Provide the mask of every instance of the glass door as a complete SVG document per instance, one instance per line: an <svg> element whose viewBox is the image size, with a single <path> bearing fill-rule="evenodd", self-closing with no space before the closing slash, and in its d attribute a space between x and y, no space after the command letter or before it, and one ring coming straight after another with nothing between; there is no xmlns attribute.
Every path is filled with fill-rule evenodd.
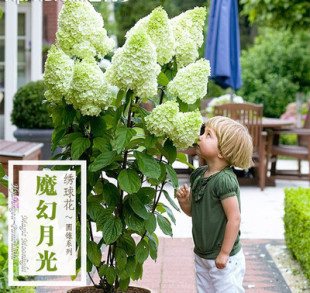
<svg viewBox="0 0 310 293"><path fill-rule="evenodd" d="M30 39L30 29L31 31L30 22L30 14L31 10L30 3L20 3L18 6L18 20L17 61L17 89L21 86L30 81ZM5 4L0 2L0 7L2 8L3 12L2 18L0 20L0 138L3 138L4 126L4 114L5 92L5 82L4 78L5 72Z"/></svg>

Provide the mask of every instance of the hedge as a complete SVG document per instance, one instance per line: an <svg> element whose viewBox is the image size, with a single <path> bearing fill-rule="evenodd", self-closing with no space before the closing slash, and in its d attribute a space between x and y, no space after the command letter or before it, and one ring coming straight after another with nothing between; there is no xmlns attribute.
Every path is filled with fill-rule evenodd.
<svg viewBox="0 0 310 293"><path fill-rule="evenodd" d="M301 188L296 189L285 189L285 213L284 217L285 233L285 238L286 244L294 256L300 264L303 270L306 277L310 280L310 188Z"/></svg>

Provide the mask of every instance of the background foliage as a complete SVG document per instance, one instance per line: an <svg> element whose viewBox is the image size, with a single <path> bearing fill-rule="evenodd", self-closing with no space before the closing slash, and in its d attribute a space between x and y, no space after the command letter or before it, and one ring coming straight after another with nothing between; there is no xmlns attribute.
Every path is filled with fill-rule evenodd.
<svg viewBox="0 0 310 293"><path fill-rule="evenodd" d="M241 60L243 85L237 93L249 102L260 103L264 103L264 115L271 117L279 117L285 110L286 105L291 102L295 101L295 94L299 91L308 92L310 88L310 59L308 55L310 48L310 34L307 32L291 33L290 31L284 31L280 32L269 28L260 29L260 35L255 40L254 46L250 48L246 51L242 51Z"/></svg>
<svg viewBox="0 0 310 293"><path fill-rule="evenodd" d="M47 109L47 104L43 103L44 97L45 88L43 80L38 80L40 81L30 82L19 88L14 96L13 103L13 110L11 116L12 123L19 128L36 129L49 129L53 128L52 119L51 119Z"/></svg>
<svg viewBox="0 0 310 293"><path fill-rule="evenodd" d="M262 25L267 25L275 27L281 29L285 29L289 28L293 30L299 29L303 29L305 30L309 29L310 23L310 2L306 0L241 0L241 4L243 4L243 13L248 15L251 22L256 22Z"/></svg>
<svg viewBox="0 0 310 293"><path fill-rule="evenodd" d="M285 233L285 238L287 246L299 262L303 268L305 276L310 280L310 252L309 250L310 242L310 189L309 188L300 188L296 189L285 189L285 213L284 217Z"/></svg>

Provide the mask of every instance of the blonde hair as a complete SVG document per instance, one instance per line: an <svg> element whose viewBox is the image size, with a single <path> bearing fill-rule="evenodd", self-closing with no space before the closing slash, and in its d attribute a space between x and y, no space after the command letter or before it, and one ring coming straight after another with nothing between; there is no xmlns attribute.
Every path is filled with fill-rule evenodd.
<svg viewBox="0 0 310 293"><path fill-rule="evenodd" d="M240 167L238 168L246 169L253 166L252 156L253 154L253 145L252 138L249 133L247 128L243 125L238 122L227 117L220 116L216 116L207 120L205 125L210 128L214 130L217 136L218 142L218 147L221 154L230 166Z"/></svg>

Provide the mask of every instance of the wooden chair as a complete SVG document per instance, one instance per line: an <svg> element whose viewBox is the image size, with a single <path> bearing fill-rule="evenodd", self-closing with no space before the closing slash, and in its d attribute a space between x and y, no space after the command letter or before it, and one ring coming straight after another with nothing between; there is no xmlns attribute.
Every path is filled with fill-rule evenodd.
<svg viewBox="0 0 310 293"><path fill-rule="evenodd" d="M263 105L259 105L250 103L228 103L226 104L218 105L214 107L214 116L225 116L230 118L246 126L252 138L253 142L253 160L255 164L254 174L254 178L238 178L240 183L246 181L250 183L257 184L257 180L262 191L265 186L267 169L266 142L266 134L263 130L262 123L263 109ZM252 180L252 182L248 181Z"/></svg>
<svg viewBox="0 0 310 293"><path fill-rule="evenodd" d="M307 160L309 164L309 171L310 169L310 106L308 112L303 128L277 129L272 130L269 134L268 145L268 150L269 156L271 160L271 165L270 176L276 179L308 180L310 183L310 171L305 177L301 172L301 160ZM292 157L298 159L298 170L276 170L277 156L285 156ZM287 145L279 144L280 136L284 134L297 134L297 145Z"/></svg>

